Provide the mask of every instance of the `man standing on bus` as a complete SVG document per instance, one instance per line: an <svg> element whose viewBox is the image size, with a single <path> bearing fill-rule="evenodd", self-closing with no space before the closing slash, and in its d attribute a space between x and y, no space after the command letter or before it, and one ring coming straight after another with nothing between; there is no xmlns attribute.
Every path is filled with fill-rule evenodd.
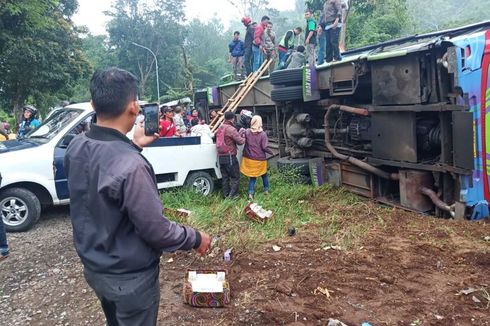
<svg viewBox="0 0 490 326"><path fill-rule="evenodd" d="M253 53L252 46L254 38L255 29L253 25L252 20L248 17L242 18L242 22L246 28L246 33L244 41L244 65L245 71L247 76L253 72L252 67L253 69Z"/></svg>
<svg viewBox="0 0 490 326"><path fill-rule="evenodd" d="M328 62L337 61L341 61L339 46L339 40L341 28L342 4L340 0L327 0L324 5L323 16L324 21L321 24L325 26L323 34L324 34L326 46L326 51L325 60L328 64Z"/></svg>
<svg viewBox="0 0 490 326"><path fill-rule="evenodd" d="M262 47L262 43L263 35L265 31L270 20L271 19L267 16L263 16L261 20L261 22L255 29L255 34L253 44L253 53L254 57L253 64L253 72L258 71L263 62Z"/></svg>
<svg viewBox="0 0 490 326"><path fill-rule="evenodd" d="M305 45L307 52L308 63L310 67L315 67L316 61L316 56L315 51L317 40L316 41L317 25L315 20L313 17L312 12L309 8L305 13L306 24Z"/></svg>

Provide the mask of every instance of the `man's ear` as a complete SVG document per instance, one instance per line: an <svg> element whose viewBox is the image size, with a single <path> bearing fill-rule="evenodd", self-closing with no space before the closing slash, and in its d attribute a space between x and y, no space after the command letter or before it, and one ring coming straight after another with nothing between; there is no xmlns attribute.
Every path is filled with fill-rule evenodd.
<svg viewBox="0 0 490 326"><path fill-rule="evenodd" d="M138 115L140 111L140 107L138 103L138 101L132 101L131 103L130 101L129 107L128 109L130 114L133 116L138 116Z"/></svg>

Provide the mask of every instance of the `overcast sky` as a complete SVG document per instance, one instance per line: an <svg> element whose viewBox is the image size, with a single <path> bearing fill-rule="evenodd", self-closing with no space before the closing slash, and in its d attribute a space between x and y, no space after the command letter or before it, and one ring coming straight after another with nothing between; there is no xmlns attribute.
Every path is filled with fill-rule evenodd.
<svg viewBox="0 0 490 326"><path fill-rule="evenodd" d="M225 0L186 0L186 13L188 18L192 18L196 17L202 20L208 20L216 14L221 18L226 27L231 19L241 19L241 14ZM112 0L79 0L79 9L77 14L75 15L74 20L77 25L84 25L88 27L92 33L96 35L105 33L105 25L107 22L107 17L102 13L111 7ZM294 9L294 0L270 0L271 7L281 10L290 10Z"/></svg>

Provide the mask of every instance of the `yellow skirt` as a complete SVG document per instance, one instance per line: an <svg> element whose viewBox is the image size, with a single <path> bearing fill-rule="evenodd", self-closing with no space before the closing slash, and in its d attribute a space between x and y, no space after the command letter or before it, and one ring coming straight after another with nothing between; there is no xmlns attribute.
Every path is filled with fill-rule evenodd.
<svg viewBox="0 0 490 326"><path fill-rule="evenodd" d="M267 173L267 161L260 161L254 160L244 157L243 156L240 167L240 172L246 176L249 177L259 177Z"/></svg>

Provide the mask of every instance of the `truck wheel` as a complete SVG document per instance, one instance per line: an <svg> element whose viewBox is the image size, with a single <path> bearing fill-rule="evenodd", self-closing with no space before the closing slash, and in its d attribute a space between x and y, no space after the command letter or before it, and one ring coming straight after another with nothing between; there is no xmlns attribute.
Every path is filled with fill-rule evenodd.
<svg viewBox="0 0 490 326"><path fill-rule="evenodd" d="M1 192L0 195L0 213L4 224L7 231L12 232L23 232L28 230L33 227L40 218L41 210L41 205L39 199L29 190L22 188L12 188Z"/></svg>
<svg viewBox="0 0 490 326"><path fill-rule="evenodd" d="M283 157L285 158L280 158L277 162L277 166L280 172L281 171L293 171L297 174L300 175L304 175L308 176L310 173L309 167L309 163L310 159L306 158L296 159L292 159L288 157Z"/></svg>
<svg viewBox="0 0 490 326"><path fill-rule="evenodd" d="M287 86L289 87L274 88L271 92L271 99L276 102L292 101L297 100L303 100L303 87L301 86Z"/></svg>
<svg viewBox="0 0 490 326"><path fill-rule="evenodd" d="M187 178L185 185L193 190L197 193L207 196L211 194L214 190L214 181L210 174L206 172L192 172Z"/></svg>
<svg viewBox="0 0 490 326"><path fill-rule="evenodd" d="M270 82L272 85L276 85L293 86L302 85L303 79L303 68L294 69L278 70L273 72L270 77Z"/></svg>

